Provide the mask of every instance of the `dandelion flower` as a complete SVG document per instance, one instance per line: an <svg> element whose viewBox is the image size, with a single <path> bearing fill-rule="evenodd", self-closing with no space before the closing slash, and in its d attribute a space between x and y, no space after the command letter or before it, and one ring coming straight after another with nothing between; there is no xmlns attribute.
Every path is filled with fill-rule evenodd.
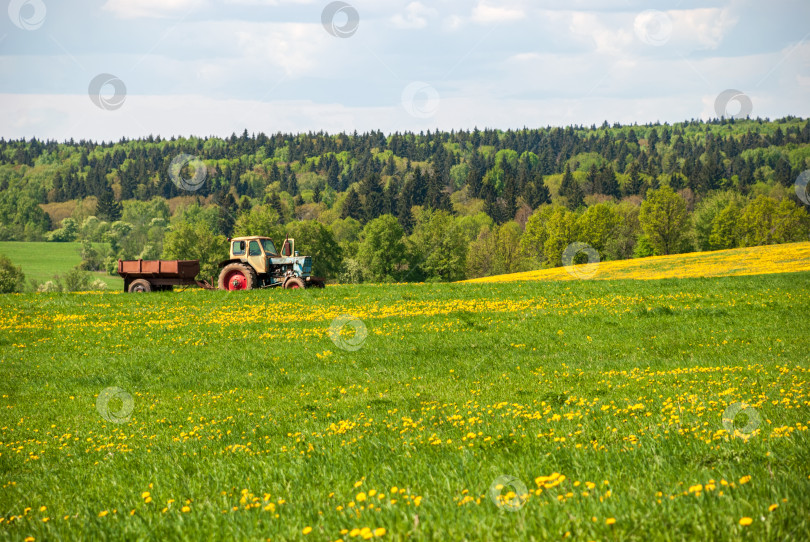
<svg viewBox="0 0 810 542"><path fill-rule="evenodd" d="M611 517L606 519L606 524L608 525L612 525L616 523L616 519Z"/></svg>
<svg viewBox="0 0 810 542"><path fill-rule="evenodd" d="M739 524L742 526L747 526L752 524L752 518L748 517L744 517L739 520Z"/></svg>
<svg viewBox="0 0 810 542"><path fill-rule="evenodd" d="M302 530L302 533L305 535L309 534L312 530L312 529L309 525Z"/></svg>

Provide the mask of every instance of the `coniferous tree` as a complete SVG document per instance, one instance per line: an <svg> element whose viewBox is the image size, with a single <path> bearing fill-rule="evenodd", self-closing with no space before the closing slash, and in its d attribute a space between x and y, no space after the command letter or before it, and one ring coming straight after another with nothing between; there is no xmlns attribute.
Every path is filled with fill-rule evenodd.
<svg viewBox="0 0 810 542"><path fill-rule="evenodd" d="M560 195L566 198L568 208L574 210L584 204L584 194L578 182L574 178L567 164L560 188Z"/></svg>
<svg viewBox="0 0 810 542"><path fill-rule="evenodd" d="M278 193L274 192L270 195L269 202L271 206L275 211L278 215L280 223L285 223L286 219L283 205L280 197Z"/></svg>
<svg viewBox="0 0 810 542"><path fill-rule="evenodd" d="M95 213L96 217L102 220L113 222L120 220L122 215L123 207L121 203L116 200L112 188L106 186L106 190L102 190L97 200Z"/></svg>
<svg viewBox="0 0 810 542"><path fill-rule="evenodd" d="M364 221L364 212L363 205L357 192L352 187L349 191L343 203L341 218L346 218L350 217L360 221Z"/></svg>

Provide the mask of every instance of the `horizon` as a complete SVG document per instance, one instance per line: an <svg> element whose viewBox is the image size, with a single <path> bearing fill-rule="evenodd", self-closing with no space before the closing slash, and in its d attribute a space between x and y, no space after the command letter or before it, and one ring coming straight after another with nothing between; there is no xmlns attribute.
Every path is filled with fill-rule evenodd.
<svg viewBox="0 0 810 542"><path fill-rule="evenodd" d="M719 125L752 122L757 124L810 121L810 117L788 115L777 119L763 118L727 119L723 118L701 119L692 119L671 123L658 121L641 124L635 122L631 124L613 123L584 125L576 124L500 129L502 128L482 127L447 129L428 128L417 132L412 130L388 132L377 129L366 131L355 131L357 137L367 137L371 134L379 132L387 138L396 135L402 136L411 135L421 137L438 134L481 133L492 131L506 133L513 132L517 133L522 132L563 130L570 129L586 131L607 129L642 128L656 128L663 127L674 128L692 125ZM343 136L355 138L355 134L346 131L330 132L325 130L294 132L279 132L251 131L245 128L226 135L176 135L148 134L144 136L130 137L123 136L117 140L78 139L74 137L66 140L35 138L6 138L0 135L0 140L9 143L17 141L38 141L42 143L55 143L59 145L90 143L100 146L120 144L124 142L142 142L151 138L160 142L198 139L205 141L213 139L228 140L235 136L240 137L246 132L251 140L259 136L272 137L298 137L302 135L315 135L325 137Z"/></svg>
<svg viewBox="0 0 810 542"><path fill-rule="evenodd" d="M208 0L147 0L134 4L118 0L83 0L66 6L49 0L12 0L0 22L0 56L6 76L0 84L1 138L14 139L115 141L149 138L226 138L235 133L382 133L496 129L501 131L576 126L674 124L722 117L776 119L790 116L810 118L810 44L803 23L810 14L810 4L792 0L765 5L746 0L699 2L579 1L572 6L556 2L447 0L436 6L416 1Z"/></svg>

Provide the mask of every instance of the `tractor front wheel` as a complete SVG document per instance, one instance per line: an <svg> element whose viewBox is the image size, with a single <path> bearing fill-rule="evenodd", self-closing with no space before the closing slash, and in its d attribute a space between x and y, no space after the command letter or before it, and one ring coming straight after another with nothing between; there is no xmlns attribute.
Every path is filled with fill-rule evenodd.
<svg viewBox="0 0 810 542"><path fill-rule="evenodd" d="M240 263L235 263L225 266L220 273L218 283L219 290L247 290L251 289L256 285L255 274L252 269L245 265Z"/></svg>
<svg viewBox="0 0 810 542"><path fill-rule="evenodd" d="M297 277L288 278L283 287L287 289L297 289L301 288L302 289L306 287L304 281Z"/></svg>

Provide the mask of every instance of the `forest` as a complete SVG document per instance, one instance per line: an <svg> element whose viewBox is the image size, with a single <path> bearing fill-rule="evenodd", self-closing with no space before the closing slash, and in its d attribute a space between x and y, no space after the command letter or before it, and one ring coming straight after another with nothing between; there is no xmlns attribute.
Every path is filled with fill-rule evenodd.
<svg viewBox="0 0 810 542"><path fill-rule="evenodd" d="M561 265L563 252L573 242L587 243L607 260L808 240L810 229L806 195L794 188L801 173L810 169L810 120L791 117L775 120L763 119L692 121L675 124L576 126L513 130L475 130L392 133L233 134L228 138L146 138L114 142L15 140L0 139L0 241L82 242L82 269L114 271L116 258L201 259L203 278L215 277L218 261L227 255L226 238L237 235L268 235L274 238L295 237L299 252L313 256L315 275L344 282L450 281ZM190 157L174 172L173 166L184 156Z"/></svg>

